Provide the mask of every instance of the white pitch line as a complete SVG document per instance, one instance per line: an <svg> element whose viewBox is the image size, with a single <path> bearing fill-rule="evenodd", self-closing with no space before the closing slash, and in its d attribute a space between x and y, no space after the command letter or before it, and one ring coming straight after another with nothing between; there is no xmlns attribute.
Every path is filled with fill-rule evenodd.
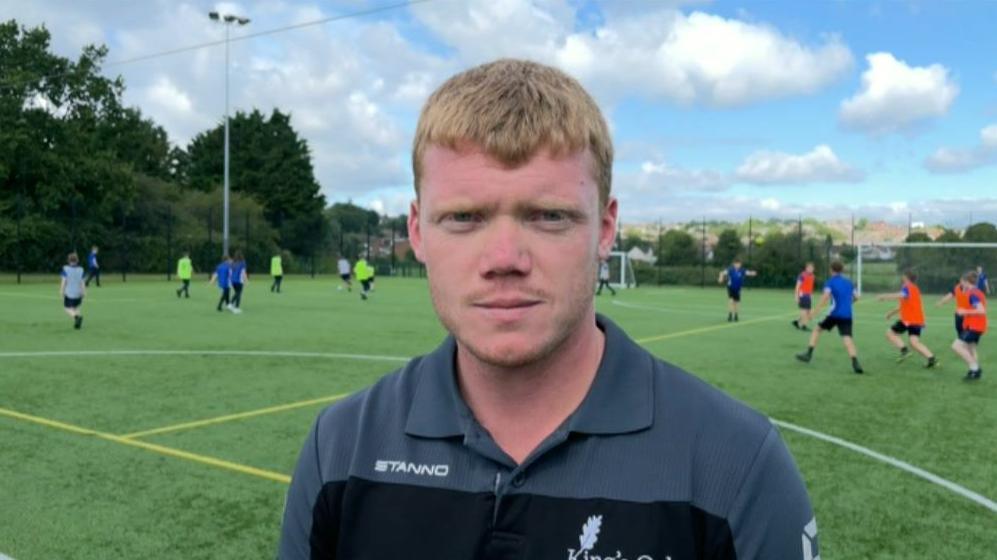
<svg viewBox="0 0 997 560"><path fill-rule="evenodd" d="M151 350L107 350L101 351L0 352L0 358L11 357L45 357L90 356L189 355L268 356L289 357L355 359L360 360L406 362L411 358L394 356L284 351L271 351ZM839 446L874 459L919 477L972 501L997 514L997 502L946 479L906 462L840 438L770 417L771 422L777 426ZM0 560L10 560L1 556Z"/></svg>
<svg viewBox="0 0 997 560"><path fill-rule="evenodd" d="M0 352L0 358L65 357L125 356L187 355L230 356L282 357L367 360L373 361L408 362L411 358L396 356L356 354L288 351L249 351L227 350L93 350L91 351L48 351L26 352Z"/></svg>
<svg viewBox="0 0 997 560"><path fill-rule="evenodd" d="M3 554L4 553L0 553L0 560L14 560L13 558Z"/></svg>
<svg viewBox="0 0 997 560"><path fill-rule="evenodd" d="M771 422L777 426L839 446L867 456L919 477L964 497L988 509L993 512L997 513L997 502L987 498L960 485L906 462L840 438L790 423L771 418Z"/></svg>
<svg viewBox="0 0 997 560"><path fill-rule="evenodd" d="M88 295L83 299L89 303L109 303L132 302L153 302L157 300L152 300L132 298L106 298L99 296ZM34 294L23 294L4 292L0 292L0 296L18 298L39 299L53 301L61 300L61 296L54 294L50 296L46 296Z"/></svg>

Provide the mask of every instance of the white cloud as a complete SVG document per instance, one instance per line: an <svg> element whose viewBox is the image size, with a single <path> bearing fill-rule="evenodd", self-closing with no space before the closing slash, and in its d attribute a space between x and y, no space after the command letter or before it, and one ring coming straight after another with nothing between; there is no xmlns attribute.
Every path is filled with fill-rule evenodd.
<svg viewBox="0 0 997 560"><path fill-rule="evenodd" d="M193 104L188 94L181 90L166 76L160 76L152 85L146 88L146 99L152 104L157 105L170 112L178 114L183 114L190 113L193 109Z"/></svg>
<svg viewBox="0 0 997 560"><path fill-rule="evenodd" d="M725 190L729 185L729 180L725 174L710 170L690 170L671 166L664 162L645 161L641 166L636 186L638 191L663 190L673 191L683 189L702 191L714 191Z"/></svg>
<svg viewBox="0 0 997 560"><path fill-rule="evenodd" d="M592 32L575 30L574 13L564 0L533 2L526 0L498 0L490 2L458 4L443 12L430 4L413 8L419 20L456 49L463 63L471 64L501 56L522 56L557 65L577 77L603 101L613 101L629 94L688 104L731 107L768 99L813 93L844 76L854 64L850 50L835 36L825 37L819 45L807 45L768 26L697 12L686 14L666 6L655 10L611 11L604 24Z"/></svg>
<svg viewBox="0 0 997 560"><path fill-rule="evenodd" d="M776 211L780 209L782 205L778 199L773 198L769 197L761 200L759 204L762 208L767 210Z"/></svg>
<svg viewBox="0 0 997 560"><path fill-rule="evenodd" d="M766 185L783 184L801 184L819 182L855 182L864 179L864 174L841 161L828 145L818 145L810 152L800 155L771 151L760 151L749 155L735 173L737 179L744 182Z"/></svg>
<svg viewBox="0 0 997 560"><path fill-rule="evenodd" d="M933 173L963 173L982 166L997 164L997 124L992 124L980 130L980 144L971 148L954 148L942 147L938 149L931 155L925 159L924 166Z"/></svg>
<svg viewBox="0 0 997 560"><path fill-rule="evenodd" d="M911 66L886 51L866 55L869 67L862 75L862 85L859 92L841 103L839 115L840 122L844 127L875 135L911 131L927 120L945 115L959 92L959 88L951 78L947 69L939 63L924 67Z"/></svg>

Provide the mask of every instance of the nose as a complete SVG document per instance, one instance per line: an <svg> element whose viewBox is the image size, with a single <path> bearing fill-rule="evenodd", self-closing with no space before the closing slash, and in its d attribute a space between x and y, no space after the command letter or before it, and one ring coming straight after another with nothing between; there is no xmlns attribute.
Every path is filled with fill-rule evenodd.
<svg viewBox="0 0 997 560"><path fill-rule="evenodd" d="M532 260L526 237L527 234L522 224L510 217L503 217L495 220L490 224L486 233L482 238L481 256L479 262L479 273L482 277L490 278L513 275L524 276L529 274L532 268Z"/></svg>

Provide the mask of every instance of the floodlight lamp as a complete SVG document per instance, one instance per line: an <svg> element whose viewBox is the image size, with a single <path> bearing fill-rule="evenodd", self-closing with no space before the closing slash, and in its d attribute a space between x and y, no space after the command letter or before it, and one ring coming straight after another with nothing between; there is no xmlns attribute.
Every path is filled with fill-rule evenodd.
<svg viewBox="0 0 997 560"><path fill-rule="evenodd" d="M225 22L230 23L234 22L237 18L235 15L227 14L224 17Z"/></svg>
<svg viewBox="0 0 997 560"><path fill-rule="evenodd" d="M219 15L217 11L212 11L208 14L210 19L215 20L219 20Z"/></svg>
<svg viewBox="0 0 997 560"><path fill-rule="evenodd" d="M237 22L241 25L245 25L249 23L250 22L250 18L243 17L239 17Z"/></svg>

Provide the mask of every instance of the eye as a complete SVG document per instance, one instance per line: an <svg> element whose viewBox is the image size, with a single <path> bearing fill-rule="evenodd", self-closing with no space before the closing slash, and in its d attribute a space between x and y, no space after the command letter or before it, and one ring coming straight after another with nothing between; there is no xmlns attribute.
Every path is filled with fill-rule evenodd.
<svg viewBox="0 0 997 560"><path fill-rule="evenodd" d="M470 212L455 212L450 215L449 218L451 220L458 223L472 223L475 219L475 215Z"/></svg>
<svg viewBox="0 0 997 560"><path fill-rule="evenodd" d="M566 221L568 217L565 212L558 210L544 210L537 213L537 219L541 221L554 223L559 222Z"/></svg>
<svg viewBox="0 0 997 560"><path fill-rule="evenodd" d="M482 217L479 213L468 211L457 211L444 214L440 220L440 224L449 231L458 233L471 231L474 228L482 221Z"/></svg>
<svg viewBox="0 0 997 560"><path fill-rule="evenodd" d="M575 221L575 217L571 212L561 209L540 209L531 213L528 218L530 222L540 229L548 231L563 231L570 227Z"/></svg>

